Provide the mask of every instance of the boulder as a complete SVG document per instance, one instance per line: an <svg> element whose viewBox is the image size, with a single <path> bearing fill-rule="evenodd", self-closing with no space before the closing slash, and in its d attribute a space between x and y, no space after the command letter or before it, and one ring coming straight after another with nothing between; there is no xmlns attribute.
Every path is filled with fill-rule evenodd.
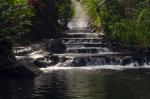
<svg viewBox="0 0 150 99"><path fill-rule="evenodd" d="M29 61L22 61L18 63L17 63L16 67L12 69L13 73L18 76L22 76L26 77L37 76L41 74L42 72L38 67L31 62Z"/></svg>
<svg viewBox="0 0 150 99"><path fill-rule="evenodd" d="M53 53L58 53L56 54L61 53L67 52L66 51L66 46L67 45L63 44L62 40L58 39L53 39L49 41L46 43L46 50Z"/></svg>
<svg viewBox="0 0 150 99"><path fill-rule="evenodd" d="M14 68L16 63L17 63L17 61L14 54L13 53L11 44L8 39L0 39L0 71L1 71Z"/></svg>
<svg viewBox="0 0 150 99"><path fill-rule="evenodd" d="M57 56L51 56L50 59L51 60L53 65L57 64L60 60L61 59Z"/></svg>
<svg viewBox="0 0 150 99"><path fill-rule="evenodd" d="M47 61L42 59L37 59L33 61L33 64L37 66L39 68L46 68L47 66L51 66L53 62L50 60Z"/></svg>
<svg viewBox="0 0 150 99"><path fill-rule="evenodd" d="M11 43L8 39L3 38L1 39L0 40L0 76L36 76L42 73L42 71L41 70L36 67L38 66L33 65L31 61L27 60L26 61L22 61L18 63L16 57L15 59L15 55L13 53Z"/></svg>

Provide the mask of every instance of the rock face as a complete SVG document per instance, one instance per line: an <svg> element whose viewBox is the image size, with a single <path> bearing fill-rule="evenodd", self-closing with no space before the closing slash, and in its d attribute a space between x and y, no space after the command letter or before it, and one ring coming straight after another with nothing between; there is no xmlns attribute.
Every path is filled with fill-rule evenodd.
<svg viewBox="0 0 150 99"><path fill-rule="evenodd" d="M0 71L1 71L14 68L16 63L17 63L17 61L14 55L12 50L11 43L10 44L9 40L5 39L1 39L0 42Z"/></svg>
<svg viewBox="0 0 150 99"><path fill-rule="evenodd" d="M51 52L54 53L62 53L66 52L66 45L63 44L62 40L58 39L53 39L49 41L46 45L46 50Z"/></svg>
<svg viewBox="0 0 150 99"><path fill-rule="evenodd" d="M0 76L36 76L42 73L37 67L38 66L33 65L32 62L28 61L30 60L19 62L17 62L17 59L16 59L14 54L13 53L11 44L8 39L0 39Z"/></svg>
<svg viewBox="0 0 150 99"><path fill-rule="evenodd" d="M16 64L16 67L12 70L14 75L27 77L36 76L40 75L42 72L41 70L36 67L38 66L36 66L31 62L27 60L26 61L22 61Z"/></svg>

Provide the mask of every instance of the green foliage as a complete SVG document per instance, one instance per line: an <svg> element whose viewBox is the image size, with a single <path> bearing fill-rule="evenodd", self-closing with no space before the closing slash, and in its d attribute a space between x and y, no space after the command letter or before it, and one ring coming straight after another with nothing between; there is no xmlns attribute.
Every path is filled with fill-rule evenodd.
<svg viewBox="0 0 150 99"><path fill-rule="evenodd" d="M90 16L93 24L99 25L103 26L106 35L111 38L116 39L124 43L123 47L124 46L128 46L129 47L133 46L140 47L147 47L150 43L150 4L149 0L83 0L83 4L85 5L86 10ZM98 23L97 20L100 20Z"/></svg>
<svg viewBox="0 0 150 99"><path fill-rule="evenodd" d="M134 9L135 12L130 15L131 16L130 19L125 17L125 18L120 19L120 21L118 22L116 22L110 26L110 30L111 28L113 38L118 39L123 42L125 46L131 46L129 47L133 46L140 47L144 48L149 46L150 44L150 27L149 29L150 25L150 8L146 6L147 4L147 2L141 2L143 3L139 2L141 3L137 3L136 7Z"/></svg>
<svg viewBox="0 0 150 99"><path fill-rule="evenodd" d="M73 15L73 11L71 7L71 1L69 0L1 0L0 3L0 38L5 38L5 37L10 39L14 42L21 43L27 43L30 38L31 35L34 39L38 39L54 37L58 36L61 32L62 29L65 29L69 20L72 16Z"/></svg>
<svg viewBox="0 0 150 99"><path fill-rule="evenodd" d="M59 25L60 23L62 27L65 28L67 27L68 22L72 17L74 13L74 12L71 6L71 1L69 0L56 0L57 2L57 6L56 4L58 12L58 15Z"/></svg>
<svg viewBox="0 0 150 99"><path fill-rule="evenodd" d="M97 25L101 24L101 18L99 10L98 6L99 8L99 4L104 0L83 0L82 3L83 4L85 9L90 17L91 21L90 19L90 23L93 25Z"/></svg>
<svg viewBox="0 0 150 99"><path fill-rule="evenodd" d="M24 40L22 39L26 33L28 33L30 28L28 28L32 25L31 22L31 16L33 16L32 10L27 4L26 0L2 0L4 1L0 1L0 16L1 14L0 19L0 38L5 37L9 38L10 39L14 42L21 42Z"/></svg>

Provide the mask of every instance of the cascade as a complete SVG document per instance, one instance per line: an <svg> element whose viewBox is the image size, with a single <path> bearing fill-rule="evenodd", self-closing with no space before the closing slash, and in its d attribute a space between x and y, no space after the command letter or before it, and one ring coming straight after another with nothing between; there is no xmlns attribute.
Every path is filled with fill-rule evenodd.
<svg viewBox="0 0 150 99"><path fill-rule="evenodd" d="M67 48L65 53L61 54L55 54L54 52L53 56L57 59L57 64L51 64L51 61L46 58L50 55L50 54L42 49L38 49L38 48L43 48L44 44L43 43L39 44L38 45L34 44L30 47L19 47L20 51L16 51L22 53L29 53L25 56L36 59L37 58L43 58L47 68L41 68L44 72L44 70L49 71L47 70L68 69L80 69L78 68L87 69L87 68L94 69L101 69L107 68L105 69L112 68L110 69L127 68L145 68L149 67L150 61L150 55L148 54L143 54L120 52L115 52L109 48L110 43L105 42L105 35L102 33L92 33L89 27L89 18L84 11L81 4L76 0L72 0L72 3L75 8L75 14L68 24L68 26L69 30L68 30L63 33L64 35L61 39L63 43L64 44L65 44ZM37 50L39 51L34 51ZM33 52L31 53L28 52Z"/></svg>
<svg viewBox="0 0 150 99"><path fill-rule="evenodd" d="M91 67L95 68L106 68L110 67L115 69L115 68L119 67L135 68L144 67L146 63L147 67L150 63L150 57L147 55L137 55L133 53L117 52L112 51L108 46L111 44L106 43L104 39L105 35L102 33L92 33L90 29L89 28L89 19L85 12L84 11L80 3L76 0L72 0L72 3L75 8L75 15L72 20L68 23L68 28L71 28L63 33L66 35L62 38L61 38L63 42L67 47L66 53L60 54L55 54L53 55L58 56L64 58L72 59L71 63L68 64L70 65L65 67L80 68L87 68ZM60 65L58 66L62 68L65 65Z"/></svg>

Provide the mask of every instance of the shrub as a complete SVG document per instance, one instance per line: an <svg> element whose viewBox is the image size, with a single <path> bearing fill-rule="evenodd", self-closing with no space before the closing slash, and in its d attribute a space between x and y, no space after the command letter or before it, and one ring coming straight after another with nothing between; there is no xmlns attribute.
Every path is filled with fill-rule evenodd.
<svg viewBox="0 0 150 99"><path fill-rule="evenodd" d="M26 1L25 3L25 0L4 0L0 1L0 16L1 14L0 19L0 34L1 38L4 37L6 37L10 39L14 42L17 43L15 42L19 43L17 42L23 42L23 39L21 39L25 36L24 35L30 31L30 26L32 25L31 22L31 16L33 16L33 14L32 10L28 5Z"/></svg>
<svg viewBox="0 0 150 99"><path fill-rule="evenodd" d="M144 48L149 46L150 44L150 4L149 0L83 0L83 5L85 5L85 9L88 13L91 18L92 22L92 24L101 25L103 28L107 37L121 41L124 45L122 46L132 47L130 46L136 47L140 47ZM99 20L98 22L96 21Z"/></svg>

